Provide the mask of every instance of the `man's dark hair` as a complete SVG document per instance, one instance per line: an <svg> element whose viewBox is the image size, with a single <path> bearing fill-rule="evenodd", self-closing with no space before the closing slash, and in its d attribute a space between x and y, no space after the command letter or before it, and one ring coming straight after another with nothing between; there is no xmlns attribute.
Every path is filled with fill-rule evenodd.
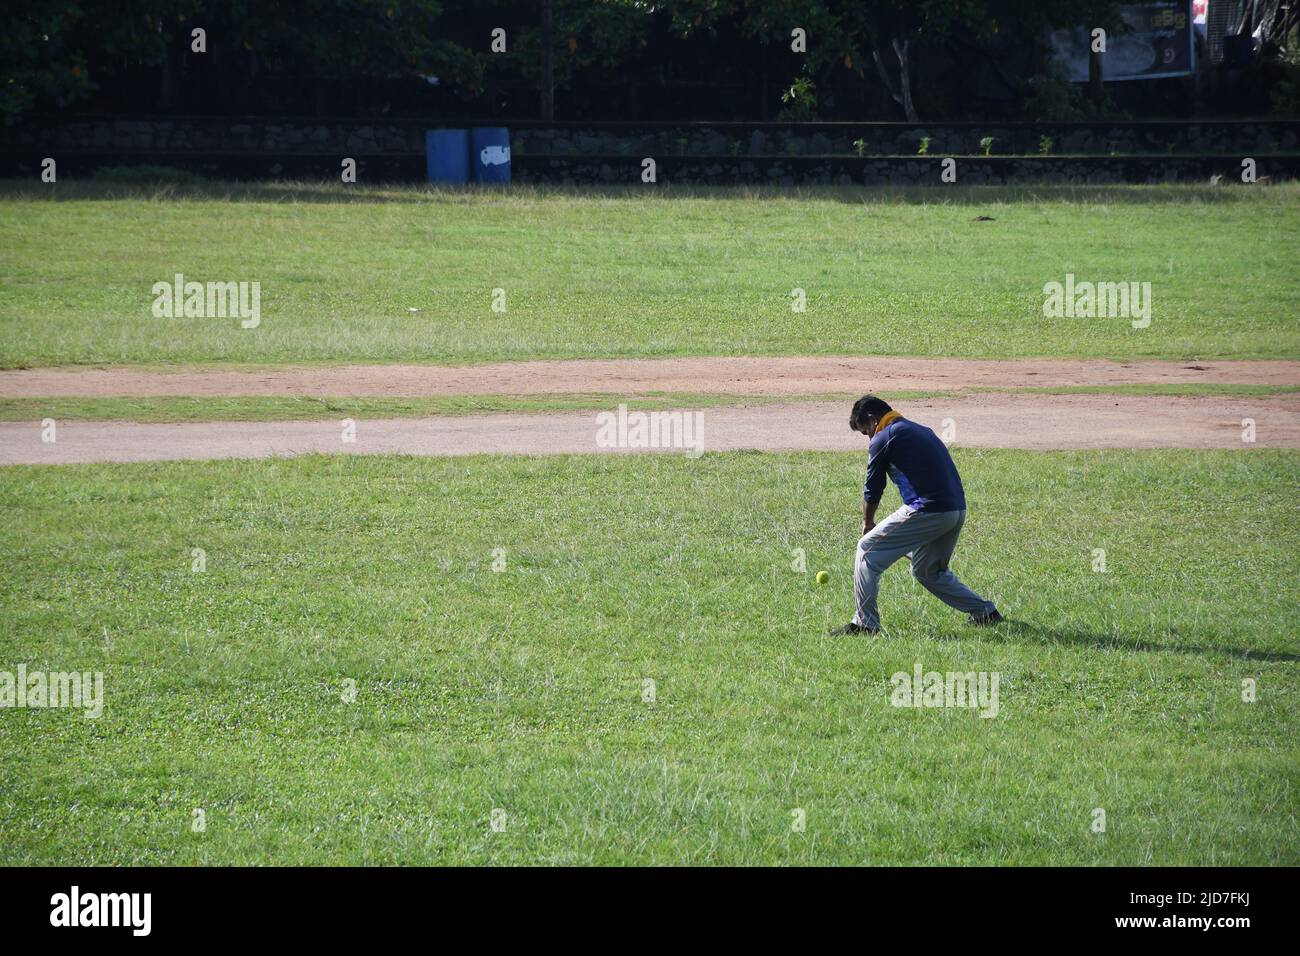
<svg viewBox="0 0 1300 956"><path fill-rule="evenodd" d="M859 431L862 424L869 415L879 418L891 410L891 406L881 399L873 395L865 395L856 401L852 409L850 417L850 428L854 431Z"/></svg>

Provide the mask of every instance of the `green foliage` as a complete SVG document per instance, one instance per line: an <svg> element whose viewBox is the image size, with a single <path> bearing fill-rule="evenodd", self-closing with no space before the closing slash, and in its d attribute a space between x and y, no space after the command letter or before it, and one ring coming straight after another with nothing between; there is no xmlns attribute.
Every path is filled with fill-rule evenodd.
<svg viewBox="0 0 1300 956"><path fill-rule="evenodd" d="M1087 96L1083 85L1068 80L1063 66L1057 61L1048 59L1042 72L1028 80L1028 93L1023 102L1024 119L1041 122L1082 122L1100 120L1117 120L1125 118L1125 113L1117 108L1108 91L1100 105Z"/></svg>
<svg viewBox="0 0 1300 956"><path fill-rule="evenodd" d="M208 56L226 55L230 64L257 62L309 66L313 76L372 77L428 73L474 81L482 72L483 53L474 53L444 39L442 0L303 0L291 6L255 0L134 0L127 16L113 3L80 3L75 0L18 0L19 10L7 12L0 47L0 108L8 122L27 110L70 106L96 91L96 76L142 67L160 67L169 59L190 49L192 29L200 26L207 32Z"/></svg>
<svg viewBox="0 0 1300 956"><path fill-rule="evenodd" d="M990 156L993 145L996 141L995 137L987 136L979 139L979 146L983 156Z"/></svg>
<svg viewBox="0 0 1300 956"><path fill-rule="evenodd" d="M612 69L626 66L640 55L649 44L655 19L654 11L639 3L628 0L552 0L552 62L556 87L561 90L571 86L579 71L593 67ZM493 57L488 61L492 76L508 79L514 76L521 76L540 87L543 38L537 18L530 13L511 34L511 55ZM474 0L460 0L461 4L472 4Z"/></svg>
<svg viewBox="0 0 1300 956"><path fill-rule="evenodd" d="M438 75L444 87L472 100L486 90L540 84L543 37L535 14L502 17L510 25L508 53L493 56L484 42L464 44L448 39L453 25L484 14L482 0L304 0L288 5L255 0L133 0L124 16L120 4L54 0L13 0L0 41L0 109L8 120L28 110L68 107L92 94L101 80L144 68L160 70L188 49L191 29L200 24L207 30L209 51L233 74L270 67L306 77L358 80ZM973 43L1033 42L1045 25L1079 20L1105 24L1114 4L1092 0L690 0L651 5L635 0L553 0L552 58L556 87L563 90L587 70L632 70L668 58L680 37L739 37L741 42L789 48L791 25L803 27L809 38L804 71L807 84L782 103L783 119L816 119L815 87L834 71L847 68L868 76L874 53L893 63L892 41L911 42L958 33Z"/></svg>
<svg viewBox="0 0 1300 956"><path fill-rule="evenodd" d="M1269 98L1269 104L1272 111L1279 116L1291 118L1300 117L1300 27L1297 27L1286 53L1276 65L1277 74Z"/></svg>
<svg viewBox="0 0 1300 956"><path fill-rule="evenodd" d="M1051 153L1054 147L1054 142L1051 137L1044 135L1039 138L1038 149L1040 155L1047 155Z"/></svg>
<svg viewBox="0 0 1300 956"><path fill-rule="evenodd" d="M929 150L931 143L931 137L925 136L920 139L918 147L918 155L924 156L929 154Z"/></svg>
<svg viewBox="0 0 1300 956"><path fill-rule="evenodd" d="M816 120L817 116L816 86L811 77L806 74L802 74L794 79L790 87L782 92L781 99L783 106L776 117L781 121L796 122Z"/></svg>
<svg viewBox="0 0 1300 956"><path fill-rule="evenodd" d="M893 63L892 42L916 42L960 33L974 42L1006 43L1010 36L1029 46L1038 42L1044 28L1082 20L1111 28L1122 23L1115 0L868 0L679 0L662 5L675 31L684 36L715 35L726 25L738 26L741 36L788 49L793 25L806 29L809 40L805 71L814 81L845 65L864 75L875 54ZM917 64L913 64L913 88L920 89Z"/></svg>
<svg viewBox="0 0 1300 956"><path fill-rule="evenodd" d="M85 98L97 88L88 70L82 19L91 15L82 13L80 4L73 2L51 2L47 0L16 0L5 12L3 28L0 32L0 112L8 125L20 115L38 106L64 107ZM108 31L100 41L112 41L119 38L124 25L117 21L127 19L114 17L111 22L101 25ZM150 41L138 53L157 52L157 43Z"/></svg>
<svg viewBox="0 0 1300 956"><path fill-rule="evenodd" d="M1088 118L1089 104L1079 85L1070 81L1067 77L1064 66L1058 60L1048 59L1043 72L1029 80L1029 94L1025 99L1023 108L1026 119L1043 122L1074 122Z"/></svg>

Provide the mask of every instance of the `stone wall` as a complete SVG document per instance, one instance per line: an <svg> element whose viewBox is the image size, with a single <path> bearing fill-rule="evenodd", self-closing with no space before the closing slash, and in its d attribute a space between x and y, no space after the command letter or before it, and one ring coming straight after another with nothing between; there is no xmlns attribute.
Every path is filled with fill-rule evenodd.
<svg viewBox="0 0 1300 956"><path fill-rule="evenodd" d="M761 124L753 123L682 124L551 124L486 121L477 125L506 125L511 131L513 152L524 155L731 156L917 155L922 140L928 138L928 155L974 155L982 153L981 140L991 138L992 155L1035 155L1044 152L1069 155L1265 154L1300 150L1300 121L1167 122L1079 124L933 124L916 126L896 123ZM228 118L76 118L53 121L37 119L16 127L0 129L0 147L25 150L229 152L375 154L424 153L424 130L439 125L437 121L378 124L371 119L325 122Z"/></svg>
<svg viewBox="0 0 1300 956"><path fill-rule="evenodd" d="M959 181L967 183L1044 181L1141 182L1206 179L1215 174L1237 179L1242 157L1255 158L1260 176L1295 177L1300 156L1300 121L1226 121L1081 124L728 124L544 124L532 122L510 124L513 174L516 181L546 183L640 183L641 159L654 158L659 181L680 183L857 184L936 184L942 157L959 158ZM424 131L436 122L317 121L138 117L126 119L76 118L30 122L0 131L0 175L32 176L45 155L57 158L61 176L88 176L104 166L152 164L187 168L213 178L336 178L342 157L355 158L363 180L424 180ZM991 137L987 157L980 141Z"/></svg>
<svg viewBox="0 0 1300 956"><path fill-rule="evenodd" d="M656 160L656 182L663 184L738 184L784 186L828 185L905 186L943 186L941 157L841 159L820 157L699 159L686 156ZM1048 183L1115 184L1119 183L1208 182L1217 175L1227 182L1240 182L1241 162L1234 157L994 157L956 157L956 182L962 185ZM586 157L529 156L515 162L514 178L516 182L559 185L606 184L641 184L641 162L623 157L590 158ZM1277 181L1300 177L1300 156L1259 158L1256 175Z"/></svg>
<svg viewBox="0 0 1300 956"><path fill-rule="evenodd" d="M215 153L256 152L281 154L336 153L341 156L353 153L382 154L424 152L424 127L391 125L287 122L232 119L162 119L70 120L56 123L32 122L13 129L0 131L0 144L8 147L102 152L127 150L147 152Z"/></svg>
<svg viewBox="0 0 1300 956"><path fill-rule="evenodd" d="M982 155L982 140L988 137L992 155L1036 155L1042 153L1078 155L1146 154L1269 153L1300 149L1300 122L1225 124L1047 124L910 126L903 124L718 125L698 127L623 129L593 128L521 128L512 130L512 141L519 152L528 155L578 154L655 156L674 155L722 157L733 156L916 156L927 138L928 155Z"/></svg>

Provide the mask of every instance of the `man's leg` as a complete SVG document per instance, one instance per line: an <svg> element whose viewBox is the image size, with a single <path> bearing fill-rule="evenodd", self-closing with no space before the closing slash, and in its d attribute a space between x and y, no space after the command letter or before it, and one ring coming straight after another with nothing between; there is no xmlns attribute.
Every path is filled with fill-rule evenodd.
<svg viewBox="0 0 1300 956"><path fill-rule="evenodd" d="M855 590L856 612L852 623L871 629L879 628L877 601L880 577L889 566L927 540L931 534L929 516L903 506L883 520L859 540L855 553Z"/></svg>
<svg viewBox="0 0 1300 956"><path fill-rule="evenodd" d="M978 616L989 614L996 609L994 603L984 599L963 584L949 568L949 563L954 552L964 522L965 512L946 512L941 516L952 521L951 528L928 542L917 547L912 554L912 572L917 581L938 598L953 608Z"/></svg>

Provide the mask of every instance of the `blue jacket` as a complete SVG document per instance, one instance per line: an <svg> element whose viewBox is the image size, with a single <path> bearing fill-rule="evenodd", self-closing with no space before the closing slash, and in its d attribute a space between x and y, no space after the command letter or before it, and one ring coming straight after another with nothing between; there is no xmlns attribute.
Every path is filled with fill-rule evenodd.
<svg viewBox="0 0 1300 956"><path fill-rule="evenodd" d="M923 512L943 512L967 509L963 487L955 465L944 443L931 429L898 416L873 435L869 447L869 462L863 497L868 502L879 502L884 490L887 476L895 482L904 503Z"/></svg>

